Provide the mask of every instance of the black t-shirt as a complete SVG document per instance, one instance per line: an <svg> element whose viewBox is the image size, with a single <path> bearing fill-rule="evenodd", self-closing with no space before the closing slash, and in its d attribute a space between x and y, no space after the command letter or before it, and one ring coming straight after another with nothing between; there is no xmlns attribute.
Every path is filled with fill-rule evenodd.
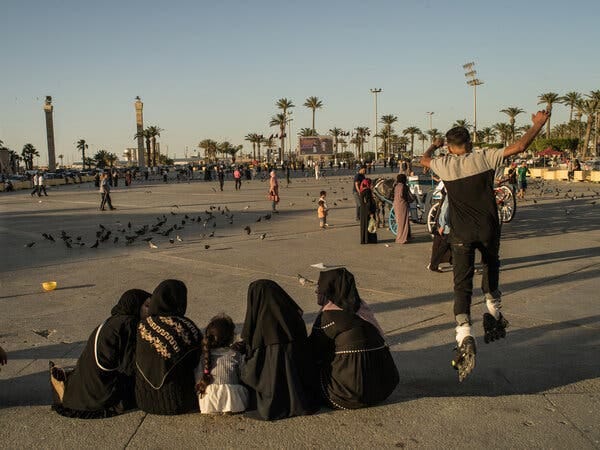
<svg viewBox="0 0 600 450"><path fill-rule="evenodd" d="M357 181L360 188L360 185L365 178L365 175L360 173L357 173L354 178L353 187L353 192L358 192L356 188Z"/></svg>
<svg viewBox="0 0 600 450"><path fill-rule="evenodd" d="M431 170L438 174L443 181L447 192L450 210L450 222L452 226L450 236L451 242L457 243L488 242L499 237L500 229L497 206L493 188L496 169L503 164L503 149L493 149L480 151L459 156L451 155L436 159L431 162Z"/></svg>

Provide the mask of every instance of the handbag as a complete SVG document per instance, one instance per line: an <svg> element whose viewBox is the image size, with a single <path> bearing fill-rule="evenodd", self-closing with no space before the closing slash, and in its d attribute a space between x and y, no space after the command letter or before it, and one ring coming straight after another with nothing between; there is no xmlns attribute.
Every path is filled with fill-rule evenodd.
<svg viewBox="0 0 600 450"><path fill-rule="evenodd" d="M372 217L371 217L368 223L368 227L367 229L368 233L373 234L377 232L377 225L375 219Z"/></svg>

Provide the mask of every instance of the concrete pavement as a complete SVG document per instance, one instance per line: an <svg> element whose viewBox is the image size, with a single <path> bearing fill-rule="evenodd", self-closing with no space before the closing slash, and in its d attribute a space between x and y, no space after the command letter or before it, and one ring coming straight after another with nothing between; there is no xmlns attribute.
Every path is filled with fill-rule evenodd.
<svg viewBox="0 0 600 450"><path fill-rule="evenodd" d="M503 227L501 289L504 294L504 312L511 324L505 341L484 345L481 324L482 304L474 305L473 314L478 340L477 367L469 379L460 385L450 365L453 344L452 275L426 272L432 242L422 225L414 225L415 242L396 246L389 231L381 229L377 246L360 246L349 176L322 179L294 179L290 187L281 187L281 213L267 220L266 184L257 180L247 183L236 193L230 181L222 194L215 183L147 184L113 190L114 212L98 212L99 195L90 185L76 185L49 191L49 197L31 198L28 193L5 193L0 196L0 238L4 255L0 264L0 344L9 352L9 362L0 373L0 438L7 448L41 447L86 448L297 447L526 448L600 448L600 219L597 185L547 182L543 190L529 189L536 201L520 202L515 220ZM137 287L151 291L163 278L176 277L186 282L189 292L188 315L202 328L214 314L223 311L234 317L240 331L245 312L246 290L250 281L265 277L278 281L303 308L309 325L318 311L313 286L300 286L296 274L315 280L319 273L309 265L319 262L345 265L355 274L361 295L372 306L387 335L402 380L385 405L358 411L322 411L318 414L271 423L257 421L252 414L211 418L196 414L174 417L151 416L138 411L110 419L91 421L66 419L51 412L47 360L73 365L92 329L108 315L111 307L125 289ZM171 233L183 239L172 244L162 235L152 240L159 248L151 250L144 241L125 247L123 235L154 221L162 214L184 227ZM315 199L322 188L328 191L331 230L319 231ZM214 206L217 228L189 221ZM100 223L113 231L111 239L90 250ZM87 246L68 249L58 238L61 229ZM40 282L56 279L59 289L49 293L42 292ZM233 225L217 208L226 206L233 215ZM41 238L42 231L54 235L56 244ZM253 230L249 236L242 230L247 224ZM121 237L115 245L112 236Z"/></svg>

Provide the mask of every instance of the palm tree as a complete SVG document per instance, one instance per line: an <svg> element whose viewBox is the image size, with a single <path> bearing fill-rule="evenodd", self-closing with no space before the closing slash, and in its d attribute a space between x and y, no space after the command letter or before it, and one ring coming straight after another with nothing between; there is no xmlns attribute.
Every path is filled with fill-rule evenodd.
<svg viewBox="0 0 600 450"><path fill-rule="evenodd" d="M93 157L96 163L96 167L103 168L109 163L110 158L110 154L107 150L99 149Z"/></svg>
<svg viewBox="0 0 600 450"><path fill-rule="evenodd" d="M86 159L85 154L85 150L89 147L88 145L84 139L79 139L76 144L76 148L82 153L82 166L84 170L85 168L85 161ZM92 168L90 167L88 166L88 168Z"/></svg>
<svg viewBox="0 0 600 450"><path fill-rule="evenodd" d="M261 156L260 149L260 145L263 144L268 151L275 147L274 139L275 139L272 135L267 138L264 138L261 134L260 138L257 143L258 145L258 149L259 161Z"/></svg>
<svg viewBox="0 0 600 450"><path fill-rule="evenodd" d="M253 160L256 160L256 137L259 135L256 133L250 133L245 136L244 140L248 141L252 143L253 151Z"/></svg>
<svg viewBox="0 0 600 450"><path fill-rule="evenodd" d="M313 129L315 133L314 134L316 135L315 121L315 117L316 109L319 109L323 107L323 103L319 98L315 96L310 96L312 97L308 97L303 105L304 106L312 110L312 129Z"/></svg>
<svg viewBox="0 0 600 450"><path fill-rule="evenodd" d="M198 145L198 147L204 150L205 158L207 158L209 161L216 157L217 147L217 142L211 139L203 139Z"/></svg>
<svg viewBox="0 0 600 450"><path fill-rule="evenodd" d="M286 98L282 98L277 100L276 104L277 108L281 109L283 114L286 118L286 120L280 127L281 151L281 155L285 155L284 144L285 146L285 128L287 124L288 118L288 109L295 107L292 100Z"/></svg>
<svg viewBox="0 0 600 450"><path fill-rule="evenodd" d="M58 156L58 160L59 158L61 162L60 166L62 167L64 166L63 164L63 160L64 156L63 154L59 154Z"/></svg>
<svg viewBox="0 0 600 450"><path fill-rule="evenodd" d="M316 135L315 130L310 128L301 128L298 132L298 136L307 137Z"/></svg>
<svg viewBox="0 0 600 450"><path fill-rule="evenodd" d="M118 159L117 155L111 152L110 152L106 154L106 159L109 164L109 165L112 169L114 163L118 160Z"/></svg>
<svg viewBox="0 0 600 450"><path fill-rule="evenodd" d="M280 130L279 138L281 139L281 144L279 158L281 160L283 159L283 155L282 151L283 151L284 140L286 136L285 133L285 129L287 122L287 115L283 113L279 113L272 117L268 125L272 127L274 126L278 126Z"/></svg>
<svg viewBox="0 0 600 450"><path fill-rule="evenodd" d="M414 141L415 135L417 135L421 134L421 130L418 127L414 126L409 126L402 131L402 134L406 136L406 135L410 135L411 151L411 153L414 157Z"/></svg>
<svg viewBox="0 0 600 450"><path fill-rule="evenodd" d="M157 126L150 126L146 129L150 137L152 144L152 166L156 166L158 157L157 144L157 137L160 137L161 131L165 131Z"/></svg>
<svg viewBox="0 0 600 450"><path fill-rule="evenodd" d="M339 138L342 135L343 131L342 129L335 127L331 129L329 129L328 134L334 137L335 154L339 153L338 152L338 148Z"/></svg>
<svg viewBox="0 0 600 450"><path fill-rule="evenodd" d="M433 128L433 129L426 131L427 135L429 135L431 144L437 137L441 136L441 135L440 131L437 128Z"/></svg>
<svg viewBox="0 0 600 450"><path fill-rule="evenodd" d="M569 123L573 120L573 113L575 108L577 104L582 98L581 94L574 91L566 93L562 98L561 96L560 102L570 107Z"/></svg>
<svg viewBox="0 0 600 450"><path fill-rule="evenodd" d="M588 149L593 123L594 123L595 115L598 111L600 103L599 101L593 98L588 98L590 99L582 100L577 104L577 108L581 114L587 116L587 120L585 133L582 154L582 158L585 159L588 153Z"/></svg>
<svg viewBox="0 0 600 450"><path fill-rule="evenodd" d="M524 110L518 107L509 107L499 111L506 114L509 116L509 120L511 128L511 134L510 138L514 141L515 127L515 120L516 116L520 114L525 112ZM506 142L503 144L506 145Z"/></svg>
<svg viewBox="0 0 600 450"><path fill-rule="evenodd" d="M595 90L586 95L587 97L596 102L597 102L597 106L595 116L594 139L594 146L593 144L594 151L597 151L598 139L599 132L600 126L600 90Z"/></svg>
<svg viewBox="0 0 600 450"><path fill-rule="evenodd" d="M514 125L512 126L506 123L495 123L492 128L497 131L500 136L501 143L506 146L508 141L514 133Z"/></svg>
<svg viewBox="0 0 600 450"><path fill-rule="evenodd" d="M561 103L561 97L556 93L553 92L543 93L543 94L539 95L538 100L539 98L538 104L546 104L546 109L551 111L552 107L554 103ZM551 126L550 121L550 116L546 123L546 138L549 139L550 137Z"/></svg>
<svg viewBox="0 0 600 450"><path fill-rule="evenodd" d="M456 120L452 126L453 127L462 127L468 129L466 130L470 130L472 127L466 119L461 119L463 120Z"/></svg>
<svg viewBox="0 0 600 450"><path fill-rule="evenodd" d="M370 129L367 127L361 126L363 127L355 127L355 135L351 142L355 144L357 149L358 157L361 158L363 157L364 144L367 142L367 136L370 136Z"/></svg>
<svg viewBox="0 0 600 450"><path fill-rule="evenodd" d="M496 133L492 127L486 127L481 130L483 134L483 139L487 144L494 142L495 136L496 138Z"/></svg>
<svg viewBox="0 0 600 450"><path fill-rule="evenodd" d="M26 166L26 170L33 170L33 157L40 157L39 153L35 147L30 143L26 143L22 149L21 156L22 156Z"/></svg>
<svg viewBox="0 0 600 450"><path fill-rule="evenodd" d="M393 132L392 124L397 122L398 118L397 116L390 114L386 115L381 115L380 121L383 125L389 129L386 130L387 138L387 145L383 148L385 148L384 154L384 158L387 157L390 149L390 138ZM384 145L386 142L384 139ZM377 153L377 148L376 151Z"/></svg>
<svg viewBox="0 0 600 450"><path fill-rule="evenodd" d="M425 142L427 139L427 137L425 133L419 132L418 134L418 138L422 143L422 153L426 152L425 151Z"/></svg>

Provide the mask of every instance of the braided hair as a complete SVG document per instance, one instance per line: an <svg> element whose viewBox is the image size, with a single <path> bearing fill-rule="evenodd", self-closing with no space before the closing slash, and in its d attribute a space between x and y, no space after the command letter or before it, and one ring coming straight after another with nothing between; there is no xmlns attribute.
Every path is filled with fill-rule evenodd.
<svg viewBox="0 0 600 450"><path fill-rule="evenodd" d="M213 383L214 379L211 373L211 349L222 347L229 347L233 342L235 329L235 325L231 317L225 314L219 314L211 319L206 328L202 344L203 360L202 358L203 372L202 377L196 385L196 390L199 395L203 395L209 385Z"/></svg>

